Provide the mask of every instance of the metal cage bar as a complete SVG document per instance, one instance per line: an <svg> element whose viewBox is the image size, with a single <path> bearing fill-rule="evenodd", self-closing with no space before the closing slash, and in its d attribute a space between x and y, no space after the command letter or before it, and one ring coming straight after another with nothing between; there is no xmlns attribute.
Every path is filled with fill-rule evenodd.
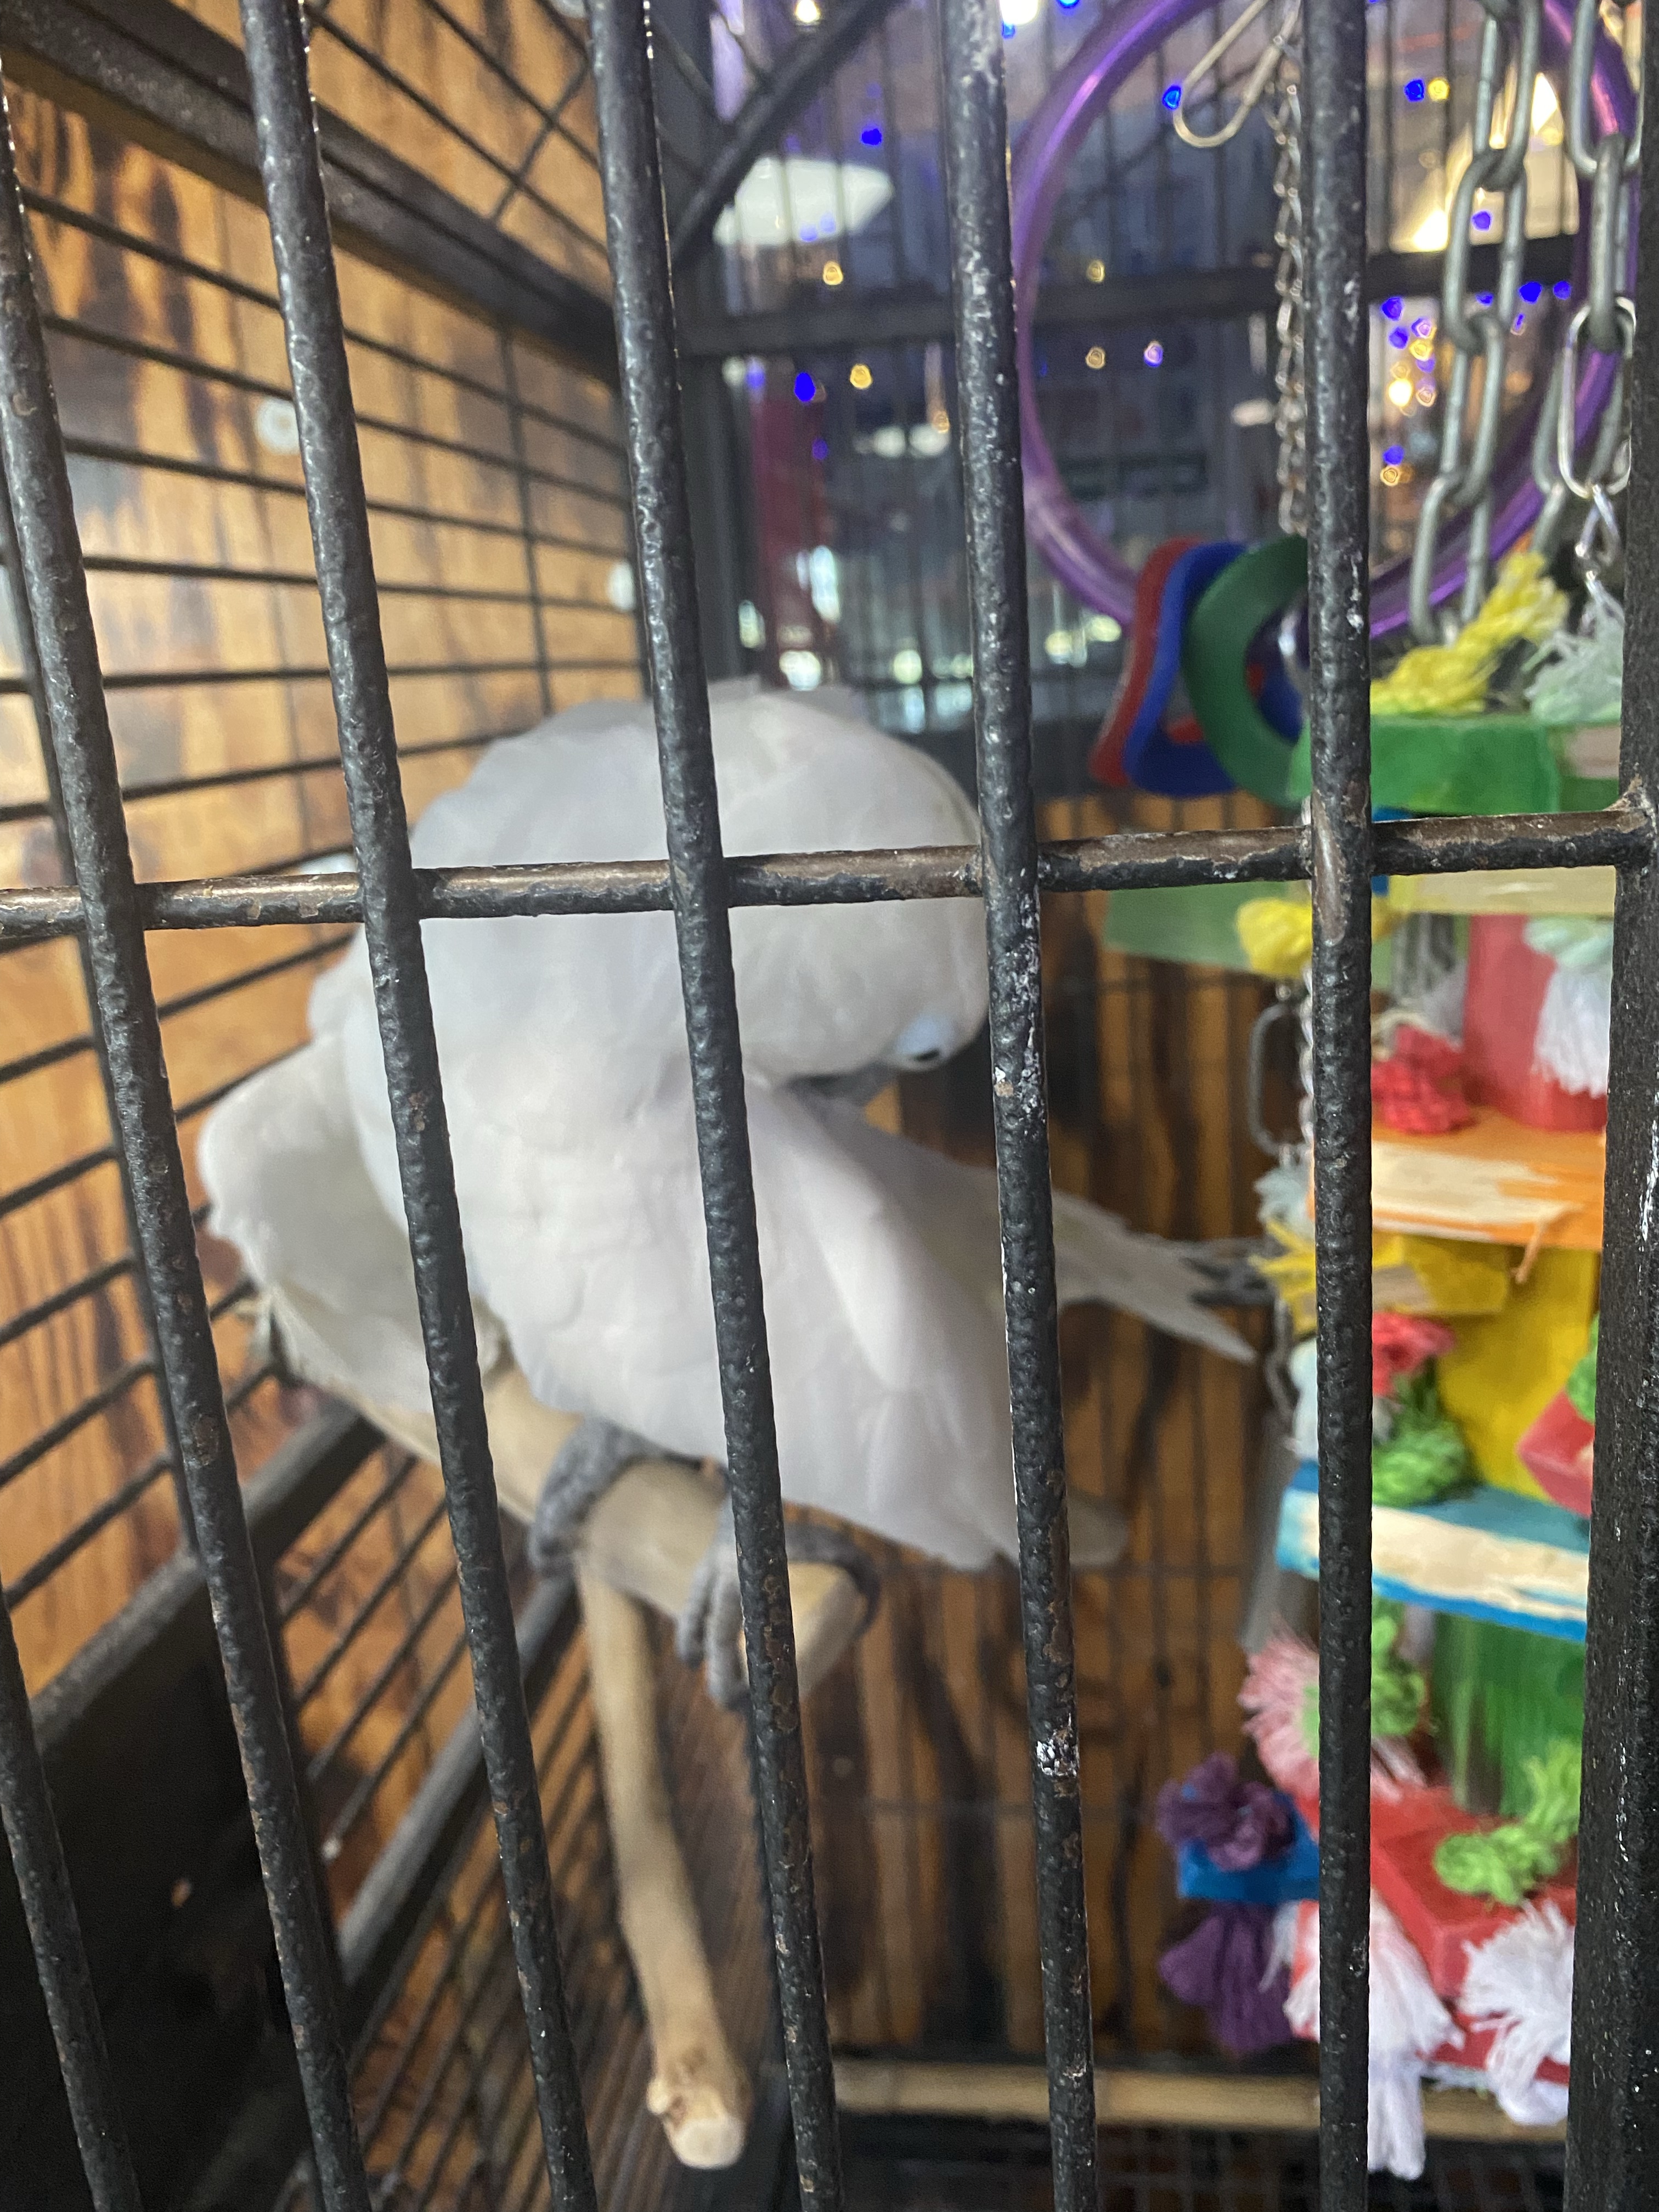
<svg viewBox="0 0 1659 2212"><path fill-rule="evenodd" d="M0 1812L27 1920L79 2148L95 2212L143 2212L111 2069L76 1905L43 1763L32 1726L27 1694L5 1595L0 1591Z"/></svg>
<svg viewBox="0 0 1659 2212"><path fill-rule="evenodd" d="M1310 830L1313 897L1313 1113L1319 1410L1320 1965L1321 2201L1327 2212L1356 2212L1366 2203L1369 2014L1371 1502L1370 1259L1370 907L1372 866L1367 535L1368 355L1364 301L1366 41L1364 0L1330 0L1305 10L1303 85L1305 173L1319 216L1309 225L1307 286L1310 723L1312 758Z"/></svg>
<svg viewBox="0 0 1659 2212"><path fill-rule="evenodd" d="M673 328L673 306L645 11L641 0L594 0L589 21L641 589L641 623L656 717L672 901L685 1012L749 1678L757 1780L801 2196L820 2212L839 2212L842 2192L830 2043L812 1874L811 1830L779 1468L723 855L697 592L687 555L692 532Z"/></svg>
<svg viewBox="0 0 1659 2212"><path fill-rule="evenodd" d="M1598 1374L1585 1664L1585 1723L1566 2182L1572 2212L1628 2212L1653 2204L1659 2183L1659 876L1651 864L1621 874L1615 904L1602 1297L1604 1324ZM1650 810L1659 782L1659 367L1651 336L1659 305L1659 139L1650 122L1643 138L1640 179L1648 217L1639 234L1637 299L1647 339L1634 352L1626 586L1627 628L1620 757L1621 782ZM1659 67L1659 21L1650 6L1643 20L1643 76L1649 88Z"/></svg>
<svg viewBox="0 0 1659 2212"><path fill-rule="evenodd" d="M1643 866L1654 844L1654 824L1644 805L1627 799L1601 812L1553 816L1428 818L1374 824L1373 853L1378 871L1391 875L1437 874L1481 869ZM1310 871L1307 829L1282 824L1262 830L1119 832L1090 839L1046 842L1037 848L1038 889L1047 893L1224 883L1307 880ZM416 891L423 920L666 911L672 907L670 865L661 860L531 864L415 870ZM865 903L900 899L980 896L982 879L980 849L967 846L736 857L726 863L726 896L732 907ZM144 928L153 930L362 921L364 904L359 875L345 869L325 875L259 874L138 885ZM0 887L0 949L67 933L81 927L82 896L72 888Z"/></svg>
<svg viewBox="0 0 1659 2212"><path fill-rule="evenodd" d="M1031 766L1031 686L1001 22L984 0L945 0L940 9L945 181L951 238L957 381L975 681L974 708L988 966L993 1103L1011 1403L1048 2099L1056 2212L1094 2212L1098 2193L1091 1999L1079 1781L1080 1767L1045 1066L1036 837Z"/></svg>
<svg viewBox="0 0 1659 2212"><path fill-rule="evenodd" d="M353 2132L346 2063L332 2000L334 1959L317 1897L281 1689L241 1498L162 1049L63 441L29 267L27 226L12 151L9 112L0 108L0 378L8 402L0 413L0 442L62 794L64 820L81 894L94 1022L110 1067L116 1142L131 1173L134 1213L203 1569L210 1594L320 2173L331 2212L369 2212L368 2188ZM32 1906L51 1916L31 1930L37 1945L75 1939L62 1893L40 1892Z"/></svg>
<svg viewBox="0 0 1659 2212"><path fill-rule="evenodd" d="M552 1889L497 1509L472 1311L413 878L342 315L310 87L303 18L289 0L242 0L244 44L283 317L354 842L365 890L365 922L441 1464L550 2184L559 2212L592 2212L594 2185L553 1917Z"/></svg>

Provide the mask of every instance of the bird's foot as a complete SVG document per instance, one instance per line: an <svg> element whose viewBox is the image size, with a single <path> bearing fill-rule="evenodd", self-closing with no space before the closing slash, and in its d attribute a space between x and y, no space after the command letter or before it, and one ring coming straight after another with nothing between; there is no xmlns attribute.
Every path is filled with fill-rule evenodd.
<svg viewBox="0 0 1659 2212"><path fill-rule="evenodd" d="M645 2095L647 2109L661 2120L671 2148L682 2165L696 2169L722 2169L734 2165L744 2148L752 2101L748 2081L716 2028L712 2035L678 2040L655 2051L653 2070Z"/></svg>

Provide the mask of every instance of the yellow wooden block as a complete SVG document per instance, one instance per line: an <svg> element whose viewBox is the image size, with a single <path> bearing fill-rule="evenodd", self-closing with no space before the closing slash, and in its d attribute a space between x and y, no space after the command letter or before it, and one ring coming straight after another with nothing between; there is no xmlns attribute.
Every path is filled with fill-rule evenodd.
<svg viewBox="0 0 1659 2212"><path fill-rule="evenodd" d="M1455 1323L1456 1347L1438 1358L1437 1368L1441 1405L1462 1428L1481 1478L1498 1486L1534 1498L1545 1495L1516 1455L1516 1445L1524 1431L1560 1389L1581 1352L1599 1302L1600 1255L1589 1251L1547 1247L1536 1254L1525 1281L1514 1284L1502 1311L1487 1318L1471 1318Z"/></svg>
<svg viewBox="0 0 1659 2212"><path fill-rule="evenodd" d="M1520 1253L1509 1247L1382 1231L1373 1237L1373 1304L1378 1308L1451 1320L1495 1315L1504 1309Z"/></svg>
<svg viewBox="0 0 1659 2212"><path fill-rule="evenodd" d="M1495 915L1544 917L1577 915L1611 917L1617 876L1611 866L1578 869L1499 870L1390 879L1389 901L1403 912L1460 915Z"/></svg>

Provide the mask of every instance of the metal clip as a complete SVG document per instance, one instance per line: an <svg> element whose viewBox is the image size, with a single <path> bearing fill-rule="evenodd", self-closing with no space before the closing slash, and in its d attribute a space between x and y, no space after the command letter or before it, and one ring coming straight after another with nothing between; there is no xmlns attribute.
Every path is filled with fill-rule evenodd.
<svg viewBox="0 0 1659 2212"><path fill-rule="evenodd" d="M1207 135L1194 132L1187 123L1185 112L1192 90L1206 82L1244 32L1273 6L1273 0L1251 0L1234 23L1216 40L1177 87L1179 98L1173 114L1174 128L1183 142L1198 150L1214 149L1231 141L1260 103L1300 23L1301 0L1289 0L1279 23L1245 83L1238 107L1220 131Z"/></svg>

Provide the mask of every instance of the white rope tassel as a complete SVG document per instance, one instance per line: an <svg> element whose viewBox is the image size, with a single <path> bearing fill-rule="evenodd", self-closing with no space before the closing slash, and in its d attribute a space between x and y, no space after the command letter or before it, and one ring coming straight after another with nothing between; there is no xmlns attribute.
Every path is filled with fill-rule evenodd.
<svg viewBox="0 0 1659 2212"><path fill-rule="evenodd" d="M1607 1091L1612 976L1611 964L1581 971L1558 966L1550 980L1540 1012L1534 1047L1534 1063L1570 1094L1604 1097Z"/></svg>
<svg viewBox="0 0 1659 2212"><path fill-rule="evenodd" d="M1462 2034L1433 1989L1425 1963L1390 1911L1373 1893L1370 1898L1368 2119L1368 2166L1410 2181L1420 2177L1426 2160L1420 2086L1431 2054L1448 2045L1460 2045ZM1286 2008L1287 2020L1297 2035L1316 2039L1319 2028L1318 1907L1304 1905L1297 1926L1296 1960Z"/></svg>
<svg viewBox="0 0 1659 2212"><path fill-rule="evenodd" d="M1534 921L1524 931L1527 946L1556 963L1540 1011L1534 1047L1534 1065L1571 1094L1605 1097L1607 1091L1612 977L1610 924L1575 917Z"/></svg>
<svg viewBox="0 0 1659 2212"><path fill-rule="evenodd" d="M1496 2031L1486 2069L1489 2083L1504 2112L1519 2124L1547 2124L1565 2117L1566 2087L1537 2080L1539 2069L1547 2059L1565 2065L1570 2058L1575 1932L1553 1902L1525 1908L1520 1917L1483 1945L1471 1950L1461 2002L1471 2027Z"/></svg>

